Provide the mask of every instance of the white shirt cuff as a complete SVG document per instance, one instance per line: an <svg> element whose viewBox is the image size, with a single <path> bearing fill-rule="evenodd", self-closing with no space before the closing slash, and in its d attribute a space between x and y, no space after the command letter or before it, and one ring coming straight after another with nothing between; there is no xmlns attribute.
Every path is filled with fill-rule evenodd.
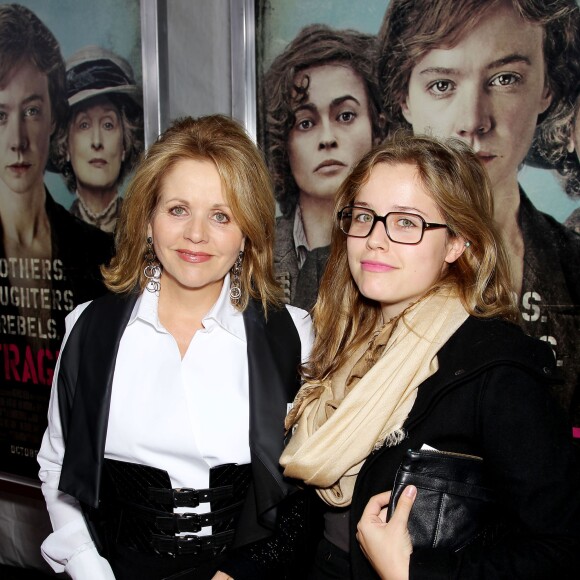
<svg viewBox="0 0 580 580"><path fill-rule="evenodd" d="M74 580L115 580L114 574L108 561L99 555L93 542L86 544L79 549L71 558L64 568L67 574Z"/></svg>
<svg viewBox="0 0 580 580"><path fill-rule="evenodd" d="M65 571L72 579L93 580L114 580L115 577L108 561L99 555L95 545L90 537L83 518L71 522L49 535L41 546L41 554L55 572L60 573Z"/></svg>

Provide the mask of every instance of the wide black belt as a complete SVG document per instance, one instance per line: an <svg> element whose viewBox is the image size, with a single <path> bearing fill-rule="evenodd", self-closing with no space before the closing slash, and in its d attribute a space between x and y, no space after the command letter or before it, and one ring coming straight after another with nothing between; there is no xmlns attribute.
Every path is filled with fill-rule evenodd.
<svg viewBox="0 0 580 580"><path fill-rule="evenodd" d="M152 546L160 553L176 555L189 554L197 555L209 552L214 552L220 548L229 546L233 541L235 532L232 530L207 536L192 536L172 537L157 535L152 535Z"/></svg>
<svg viewBox="0 0 580 580"><path fill-rule="evenodd" d="M169 532L174 534L188 532L199 532L203 527L210 526L214 526L218 523L226 519L231 518L238 514L241 510L243 502L239 502L229 507L211 512L201 513L174 514L170 516L155 516L155 524L158 529L164 532Z"/></svg>
<svg viewBox="0 0 580 580"><path fill-rule="evenodd" d="M251 465L227 464L210 469L210 487L206 489L181 488L173 490L167 472L159 469L132 463L106 459L101 487L98 530L104 545L126 547L144 553L176 556L182 554L217 555L224 551L233 541L236 526L251 480ZM173 513L175 507L196 507L202 503L210 503L210 511L203 513ZM212 526L212 535L177 535L198 533L205 526Z"/></svg>
<svg viewBox="0 0 580 580"><path fill-rule="evenodd" d="M180 488L176 489L156 488L152 487L148 488L148 494L150 499L159 503L176 507L196 507L201 503L205 503L227 499L233 497L233 484L212 489L204 489L198 490L190 488Z"/></svg>

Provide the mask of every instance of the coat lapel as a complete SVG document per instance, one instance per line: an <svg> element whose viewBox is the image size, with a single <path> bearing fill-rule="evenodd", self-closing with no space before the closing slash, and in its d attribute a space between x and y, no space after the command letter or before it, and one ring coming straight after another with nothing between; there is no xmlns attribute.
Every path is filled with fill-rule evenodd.
<svg viewBox="0 0 580 580"><path fill-rule="evenodd" d="M59 486L60 490L73 496L91 507L97 507L104 453L112 386L116 357L120 342L138 295L126 297L110 294L91 303L84 311L71 332L62 354L58 381L59 407L66 445ZM76 389L77 384L83 385L81 389Z"/></svg>
<svg viewBox="0 0 580 580"><path fill-rule="evenodd" d="M250 445L254 493L252 498L248 498L249 503L255 502L259 523L273 530L276 519L276 506L293 490L293 485L283 477L279 461L284 442L284 421L288 404L292 402L299 385L298 366L300 362L300 338L287 310L269 311L267 324L259 304L251 302L244 314L244 319L247 339L250 398ZM244 540L255 535L246 530L242 535ZM260 524L254 533L265 535L258 531ZM243 510L250 516L251 510Z"/></svg>

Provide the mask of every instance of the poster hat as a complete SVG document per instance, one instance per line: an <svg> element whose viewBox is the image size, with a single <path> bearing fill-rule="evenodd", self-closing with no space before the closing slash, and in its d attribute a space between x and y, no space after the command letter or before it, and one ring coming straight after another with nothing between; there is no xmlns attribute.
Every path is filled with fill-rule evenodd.
<svg viewBox="0 0 580 580"><path fill-rule="evenodd" d="M69 105L73 106L85 100L102 95L113 94L127 97L132 103L142 109L142 95L135 82L133 71L130 65L125 59L110 51L98 46L88 46L73 54L66 62L67 94Z"/></svg>

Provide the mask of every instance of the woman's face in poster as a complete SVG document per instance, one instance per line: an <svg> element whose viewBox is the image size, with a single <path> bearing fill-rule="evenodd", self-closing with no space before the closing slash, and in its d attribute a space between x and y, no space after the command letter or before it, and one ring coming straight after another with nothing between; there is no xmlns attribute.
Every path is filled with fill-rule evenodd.
<svg viewBox="0 0 580 580"><path fill-rule="evenodd" d="M366 89L362 78L349 67L338 64L313 67L301 72L295 80L298 87L307 83L308 93L304 101L299 103L294 111L295 121L288 138L289 161L292 174L302 195L306 195L322 199L332 199L336 191L353 166L373 145L371 119Z"/></svg>
<svg viewBox="0 0 580 580"><path fill-rule="evenodd" d="M106 97L91 100L75 112L69 127L68 140L68 151L79 189L109 189L116 186L124 156L123 141L123 128L120 114L118 108Z"/></svg>
<svg viewBox="0 0 580 580"><path fill-rule="evenodd" d="M551 97L546 86L543 47L543 30L541 26L524 22L506 3L488 14L452 48L431 49L415 66L410 77L407 99L403 105L403 114L416 133L428 133L443 137L458 137L471 145L485 164L494 187L503 183L515 183L519 165L523 160L531 144L538 117L550 105Z"/></svg>

